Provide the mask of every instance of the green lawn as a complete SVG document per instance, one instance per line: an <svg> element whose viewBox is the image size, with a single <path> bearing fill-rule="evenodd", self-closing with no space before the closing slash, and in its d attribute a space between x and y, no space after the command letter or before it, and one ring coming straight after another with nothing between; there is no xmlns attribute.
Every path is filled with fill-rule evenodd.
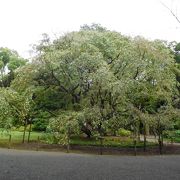
<svg viewBox="0 0 180 180"><path fill-rule="evenodd" d="M178 143L180 143L180 130L175 130L173 131L166 131L166 135L165 133L166 137L165 135L165 140L171 142L173 139L173 142Z"/></svg>
<svg viewBox="0 0 180 180"><path fill-rule="evenodd" d="M175 137L174 140L174 142L179 143L180 143L180 137Z"/></svg>
<svg viewBox="0 0 180 180"><path fill-rule="evenodd" d="M104 137L103 140L103 146L112 147L134 147L134 143L132 138L128 137ZM5 132L7 131L0 131L0 146L7 146L9 140L9 136L11 133L11 143L13 144L17 144L22 142L23 132L17 131ZM70 144L74 145L91 146L100 146L100 140L97 138L88 138L81 136L73 136L72 138L71 136ZM52 135L46 134L42 132L31 132L30 141L37 141L39 136L41 142L46 143L53 143L49 141L48 142L47 137L52 140ZM143 147L143 142L138 142L137 145L137 147ZM147 142L147 146L153 146L156 144ZM25 141L27 141L28 137L28 132L26 132Z"/></svg>
<svg viewBox="0 0 180 180"><path fill-rule="evenodd" d="M133 139L132 139L128 137L104 137L103 140L103 146L110 147L134 147L134 143ZM99 146L100 144L100 140L95 138L87 139L89 138L81 137L72 137L71 142L71 144L78 145L95 146ZM137 145L137 147L143 147L143 142L138 142ZM155 143L151 143L147 142L147 146L152 146L156 145Z"/></svg>
<svg viewBox="0 0 180 180"><path fill-rule="evenodd" d="M11 135L11 141L14 142L20 142L22 141L23 133L24 132L17 131L13 131L9 132L5 131L0 131L0 141L7 141L8 143L10 133ZM30 140L32 141L36 141L38 138L38 136L41 137L43 133L39 132L31 132ZM28 136L28 132L26 132L25 140L27 140Z"/></svg>
<svg viewBox="0 0 180 180"><path fill-rule="evenodd" d="M180 137L174 137L173 139L173 142L178 143L180 143ZM172 140L171 138L165 138L166 141L171 142Z"/></svg>

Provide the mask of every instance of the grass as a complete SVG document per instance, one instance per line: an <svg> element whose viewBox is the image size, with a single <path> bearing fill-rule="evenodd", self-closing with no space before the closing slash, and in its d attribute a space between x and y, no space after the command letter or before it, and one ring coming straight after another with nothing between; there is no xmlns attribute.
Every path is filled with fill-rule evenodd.
<svg viewBox="0 0 180 180"><path fill-rule="evenodd" d="M173 138L173 142L178 143L180 143L180 137L173 137ZM166 141L171 142L172 140L171 138L164 138Z"/></svg>
<svg viewBox="0 0 180 180"><path fill-rule="evenodd" d="M175 137L173 140L175 141L173 142L180 143L180 137Z"/></svg>
<svg viewBox="0 0 180 180"><path fill-rule="evenodd" d="M173 139L173 142L178 143L180 143L180 130L175 130L173 131L166 131L166 133L165 140L169 142L171 142Z"/></svg>
<svg viewBox="0 0 180 180"><path fill-rule="evenodd" d="M115 137L109 136L103 138L103 146L108 147L124 147L129 148L134 147L134 143L132 138L128 137ZM9 132L5 131L0 131L0 146L3 147L8 146L9 140L9 136L11 133L11 144L14 145L22 143L23 132L19 131L13 131ZM100 140L97 138L87 138L83 136L73 136L72 138L71 136L70 144L72 145L91 146L100 146ZM42 132L33 132L35 131L31 132L30 141L33 142L37 142L39 136L41 143L48 143L47 138L51 139L51 142L49 141L50 144L52 144L52 138L53 140L52 135L46 134ZM143 147L143 142L137 142L137 148L139 148ZM155 146L157 144L153 143L147 142L147 147ZM26 132L25 140L27 143L28 136L28 132Z"/></svg>
<svg viewBox="0 0 180 180"><path fill-rule="evenodd" d="M134 147L134 143L133 139L132 139L128 137L104 137L103 142L103 146L108 147ZM74 145L92 146L100 146L100 140L95 138L93 138L87 139L89 138L75 136L71 138L71 144ZM138 148L143 147L143 142L137 142L137 146ZM152 146L156 145L155 143L151 143L147 142L147 146Z"/></svg>
<svg viewBox="0 0 180 180"><path fill-rule="evenodd" d="M13 131L9 132L5 131L1 131L0 134L0 142L8 142L9 140L9 136L11 133L11 141L13 142L18 142L16 143L21 142L22 142L23 134L23 132L17 131ZM44 134L41 132L31 132L30 139L32 141L37 141L39 135L39 137L40 137ZM28 132L26 132L25 139L26 141L28 138Z"/></svg>
<svg viewBox="0 0 180 180"><path fill-rule="evenodd" d="M175 137L173 140L173 142L178 143L180 143L180 137Z"/></svg>

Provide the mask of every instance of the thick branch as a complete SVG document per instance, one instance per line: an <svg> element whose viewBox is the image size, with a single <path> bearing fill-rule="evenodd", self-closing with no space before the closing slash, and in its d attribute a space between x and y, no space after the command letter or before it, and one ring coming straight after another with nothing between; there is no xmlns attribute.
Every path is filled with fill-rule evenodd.
<svg viewBox="0 0 180 180"><path fill-rule="evenodd" d="M79 87L79 83L74 87L73 87L71 91L73 92Z"/></svg>
<svg viewBox="0 0 180 180"><path fill-rule="evenodd" d="M51 74L52 76L57 82L61 90L67 93L68 93L68 90L63 86L62 86L60 81L55 75L53 70L51 70Z"/></svg>
<svg viewBox="0 0 180 180"><path fill-rule="evenodd" d="M133 78L133 79L137 80L136 79L139 73L139 68L138 66L135 74Z"/></svg>
<svg viewBox="0 0 180 180"><path fill-rule="evenodd" d="M114 61L115 60L119 58L120 54L120 53L114 58L110 58L110 62L109 60L108 64L112 64Z"/></svg>

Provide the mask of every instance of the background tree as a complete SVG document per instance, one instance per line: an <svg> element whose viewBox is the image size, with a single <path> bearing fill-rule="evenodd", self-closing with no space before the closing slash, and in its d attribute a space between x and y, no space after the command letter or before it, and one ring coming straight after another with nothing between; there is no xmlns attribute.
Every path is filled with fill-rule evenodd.
<svg viewBox="0 0 180 180"><path fill-rule="evenodd" d="M1 74L0 77L0 86L2 87L6 87L10 86L11 81L14 79L14 70L26 64L27 60L24 59L20 57L16 51L11 50L7 48L0 48L0 70Z"/></svg>

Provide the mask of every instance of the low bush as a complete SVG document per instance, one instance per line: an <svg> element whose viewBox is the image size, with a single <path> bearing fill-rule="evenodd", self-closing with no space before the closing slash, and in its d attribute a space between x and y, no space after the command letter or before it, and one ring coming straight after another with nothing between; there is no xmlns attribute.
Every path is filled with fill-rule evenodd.
<svg viewBox="0 0 180 180"><path fill-rule="evenodd" d="M131 131L123 129L124 128L120 128L117 132L118 137L119 136L128 137L131 135Z"/></svg>
<svg viewBox="0 0 180 180"><path fill-rule="evenodd" d="M47 127L48 123L48 120L46 119L36 118L33 123L33 128L31 128L35 131L45 131Z"/></svg>
<svg viewBox="0 0 180 180"><path fill-rule="evenodd" d="M178 137L180 137L180 130L176 130L175 132L175 136Z"/></svg>

